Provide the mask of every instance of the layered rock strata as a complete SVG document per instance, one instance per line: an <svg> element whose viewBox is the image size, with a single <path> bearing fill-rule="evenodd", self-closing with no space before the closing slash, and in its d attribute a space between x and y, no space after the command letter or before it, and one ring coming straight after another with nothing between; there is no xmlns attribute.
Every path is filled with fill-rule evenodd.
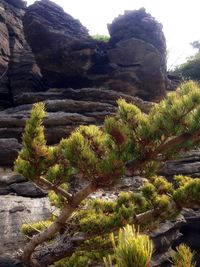
<svg viewBox="0 0 200 267"><path fill-rule="evenodd" d="M61 138L66 137L70 134L72 130L80 125L85 125L92 124L101 125L103 122L105 117L114 113L117 108L116 100L122 97L128 101L134 103L145 112L148 112L150 108L153 104L149 102L145 102L138 98L120 93L115 91L89 88L85 88L80 90L68 89L55 89L44 92L32 93L25 93L16 98L17 107L9 108L0 112L0 166L12 166L13 162L17 155L17 153L21 146L22 133L27 119L30 114L30 111L33 103L40 101L44 102L46 107L47 115L44 121L46 138L47 138L48 144L55 144L59 142Z"/></svg>
<svg viewBox="0 0 200 267"><path fill-rule="evenodd" d="M1 38L0 47L0 106L7 106L12 104L14 96L19 95L23 92L34 91L41 90L45 88L43 82L41 74L39 69L35 62L34 56L25 38L23 28L22 19L24 15L26 6L25 1L19 0L0 0L0 40Z"/></svg>
<svg viewBox="0 0 200 267"><path fill-rule="evenodd" d="M48 0L46 1L37 1L27 9L24 18L24 24L25 34L45 78L48 80L50 87L70 87L75 88L103 86L109 89L126 93L131 95L135 95L147 100L158 100L164 95L167 88L166 59L166 47L165 38L162 31L162 26L149 14L143 9L135 11L128 11L114 20L108 28L110 35L110 40L106 42L99 41L92 39L87 30L83 25L68 14L64 12L62 8Z"/></svg>

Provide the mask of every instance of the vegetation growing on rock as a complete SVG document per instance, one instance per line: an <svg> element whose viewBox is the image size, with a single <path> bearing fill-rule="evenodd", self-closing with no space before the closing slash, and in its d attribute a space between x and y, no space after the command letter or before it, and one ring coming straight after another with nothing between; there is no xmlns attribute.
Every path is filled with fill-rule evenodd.
<svg viewBox="0 0 200 267"><path fill-rule="evenodd" d="M106 35L96 34L91 36L93 37L92 38L95 40L101 41L104 42L108 42L110 37Z"/></svg>
<svg viewBox="0 0 200 267"><path fill-rule="evenodd" d="M66 256L68 263L78 256L85 261L86 254L88 259L97 260L102 259L106 251L109 255L111 245L108 240L108 234L128 224L140 225L141 231L145 230L159 222L175 216L185 207L191 208L200 204L200 179L176 177L172 183L161 177L156 175L158 170L163 167L165 161L178 156L180 152L185 152L199 145L200 139L200 88L195 82L189 82L181 85L176 92L171 93L162 101L154 106L148 114L143 113L138 107L121 99L118 102L118 110L115 116L105 118L104 127L90 126L81 126L72 133L68 138L62 139L57 146L47 146L44 134L43 120L45 116L44 104L40 103L34 105L30 118L27 122L23 139L23 147L16 162L16 170L39 186L49 191L53 202L60 209L60 213L54 219L51 225L41 232L33 236L25 248L22 257L23 262L28 266L48 266ZM139 193L127 192L119 195L117 199L112 201L96 200L87 200L88 196L100 188L112 187L123 175L129 175L133 177L137 174L144 176L149 180ZM70 182L73 178L84 181L85 187L77 188L74 194L70 192ZM102 246L103 251L99 251Z"/></svg>

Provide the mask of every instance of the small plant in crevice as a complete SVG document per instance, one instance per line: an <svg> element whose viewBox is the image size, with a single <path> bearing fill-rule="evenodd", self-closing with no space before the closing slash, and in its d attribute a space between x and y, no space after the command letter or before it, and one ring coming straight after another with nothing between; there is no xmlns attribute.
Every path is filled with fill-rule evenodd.
<svg viewBox="0 0 200 267"><path fill-rule="evenodd" d="M195 267L196 265L196 263L194 261L194 252L192 252L190 248L184 244L182 244L177 247L177 251L173 257L172 258L172 263L173 263L172 267Z"/></svg>
<svg viewBox="0 0 200 267"><path fill-rule="evenodd" d="M137 231L135 230L134 226L128 225L122 229L119 230L119 233L116 241L114 234L111 234L111 239L114 253L106 258L104 258L104 262L106 267L114 267L112 266L119 267L150 267L150 263L153 251L153 243L149 238L147 235L141 234ZM114 265L112 264L115 263Z"/></svg>

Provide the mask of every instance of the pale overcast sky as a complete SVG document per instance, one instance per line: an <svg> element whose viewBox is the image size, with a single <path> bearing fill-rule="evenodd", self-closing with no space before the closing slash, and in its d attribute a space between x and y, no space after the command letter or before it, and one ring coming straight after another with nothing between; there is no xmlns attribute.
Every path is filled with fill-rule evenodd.
<svg viewBox="0 0 200 267"><path fill-rule="evenodd" d="M167 42L167 46L169 53L168 67L182 63L186 57L196 52L189 44L193 41L200 40L200 0L184 0L186 1L178 0L105 0L53 0L58 4L64 8L64 10L75 18L79 19L83 25L87 27L92 35L97 33L102 34L108 34L107 29L107 23L111 23L114 18L120 14L123 14L124 10L133 10L141 7L145 7L147 12L148 12L159 21L163 25L163 29ZM32 4L35 0L27 0L28 4Z"/></svg>

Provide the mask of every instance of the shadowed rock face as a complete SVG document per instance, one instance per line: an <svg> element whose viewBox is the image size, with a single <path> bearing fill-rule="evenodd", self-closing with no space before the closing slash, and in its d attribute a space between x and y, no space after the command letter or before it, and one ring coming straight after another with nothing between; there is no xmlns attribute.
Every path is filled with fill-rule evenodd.
<svg viewBox="0 0 200 267"><path fill-rule="evenodd" d="M15 95L19 95L23 92L41 90L44 88L40 71L35 62L34 57L28 44L25 39L23 29L22 18L24 15L25 1L19 0L0 0L0 40L1 38L0 47L0 106L5 106L13 102L13 98Z"/></svg>
<svg viewBox="0 0 200 267"><path fill-rule="evenodd" d="M27 8L24 18L24 28L26 37L33 51L44 76L48 80L50 87L69 87L76 88L102 86L116 91L120 91L130 95L135 95L147 100L156 100L162 97L165 93L167 84L166 67L166 56L165 58L166 45L164 36L162 32L162 27L151 15L146 13L144 9L128 12L117 18L109 25L110 41L106 43L94 40L90 37L86 28L78 21L66 13L59 6L48 0L34 2L34 4Z"/></svg>
<svg viewBox="0 0 200 267"><path fill-rule="evenodd" d="M85 75L88 69L91 64L90 59L91 61L92 50L96 48L88 32L88 31L80 22L64 12L62 8L50 1L39 1L27 8L24 20L24 28L27 39L36 57L37 62L42 69L42 73L48 80L50 87L57 87L62 86L66 87L69 85L73 87L81 86L82 88L87 79L84 75Z"/></svg>

